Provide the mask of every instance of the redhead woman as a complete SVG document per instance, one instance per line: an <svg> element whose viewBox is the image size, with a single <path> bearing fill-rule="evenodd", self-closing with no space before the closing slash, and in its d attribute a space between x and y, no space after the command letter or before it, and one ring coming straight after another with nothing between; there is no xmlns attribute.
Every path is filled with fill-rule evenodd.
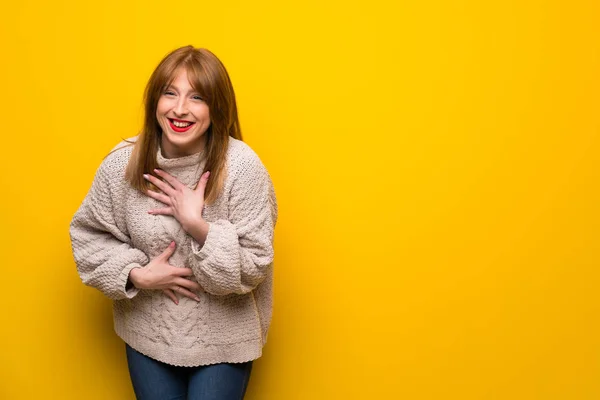
<svg viewBox="0 0 600 400"><path fill-rule="evenodd" d="M130 375L136 396L140 400L191 399L216 400L243 399L254 359L261 357L272 315L273 236L277 215L277 204L270 176L254 151L242 141L234 92L227 72L217 57L207 50L188 46L174 50L162 60L151 76L145 91L145 117L142 132L134 139L120 143L102 162L86 197L74 216L70 226L72 248L79 275L85 284L96 288L113 300L114 327L117 334L124 341Z"/></svg>

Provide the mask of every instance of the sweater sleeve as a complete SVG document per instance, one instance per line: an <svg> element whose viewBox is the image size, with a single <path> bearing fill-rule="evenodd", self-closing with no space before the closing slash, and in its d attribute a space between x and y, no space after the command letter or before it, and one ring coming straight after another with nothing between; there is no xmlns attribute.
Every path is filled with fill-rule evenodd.
<svg viewBox="0 0 600 400"><path fill-rule="evenodd" d="M115 184L122 180L114 172L121 163L113 157L109 156L104 161L96 173L92 186L73 218L70 225L70 234L73 253L78 273L84 284L96 288L111 299L116 300L134 297L140 290L134 287L126 289L129 273L131 269L145 265L148 261L147 256L140 250L133 248L129 236L117 224L116 208L120 202L116 198L124 189Z"/></svg>
<svg viewBox="0 0 600 400"><path fill-rule="evenodd" d="M220 219L209 223L209 232L202 247L192 238L192 249L188 261L199 284L208 292L215 295L242 294L250 292L263 281L271 267L274 255L273 244L274 227L277 219L277 204L273 186L268 173L258 158L254 156L245 160L237 167L229 198L229 219Z"/></svg>

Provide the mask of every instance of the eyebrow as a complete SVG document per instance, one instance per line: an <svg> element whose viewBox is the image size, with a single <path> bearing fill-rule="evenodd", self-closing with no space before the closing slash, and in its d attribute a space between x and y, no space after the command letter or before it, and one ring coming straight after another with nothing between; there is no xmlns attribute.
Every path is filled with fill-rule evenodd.
<svg viewBox="0 0 600 400"><path fill-rule="evenodd" d="M178 92L180 92L179 88L173 85L173 84L170 84L163 90L167 90L172 89ZM200 93L196 90L192 88L187 94L191 94L194 93L200 95Z"/></svg>

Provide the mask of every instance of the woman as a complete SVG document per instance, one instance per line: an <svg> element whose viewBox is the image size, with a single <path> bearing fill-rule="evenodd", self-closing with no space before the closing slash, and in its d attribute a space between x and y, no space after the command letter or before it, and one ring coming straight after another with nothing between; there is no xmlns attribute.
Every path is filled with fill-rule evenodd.
<svg viewBox="0 0 600 400"><path fill-rule="evenodd" d="M243 399L253 360L260 357L271 319L272 293L273 230L277 217L277 204L270 177L257 155L242 140L233 88L224 66L210 51L187 46L174 50L161 61L148 82L145 94L145 118L142 133L133 141L123 142L104 159L96 174L92 187L72 220L70 230L74 257L82 282L100 290L113 301L115 332L125 341L129 369L135 394L140 399Z"/></svg>

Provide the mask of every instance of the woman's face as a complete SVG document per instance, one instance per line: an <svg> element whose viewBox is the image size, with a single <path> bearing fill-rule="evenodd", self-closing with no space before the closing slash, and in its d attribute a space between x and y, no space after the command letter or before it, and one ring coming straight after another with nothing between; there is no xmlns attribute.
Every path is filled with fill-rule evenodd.
<svg viewBox="0 0 600 400"><path fill-rule="evenodd" d="M189 155L202 151L205 145L205 133L210 125L209 107L190 84L185 69L177 69L174 81L164 90L159 99L156 112L156 117L162 129L161 145L163 154L166 158L171 158Z"/></svg>

